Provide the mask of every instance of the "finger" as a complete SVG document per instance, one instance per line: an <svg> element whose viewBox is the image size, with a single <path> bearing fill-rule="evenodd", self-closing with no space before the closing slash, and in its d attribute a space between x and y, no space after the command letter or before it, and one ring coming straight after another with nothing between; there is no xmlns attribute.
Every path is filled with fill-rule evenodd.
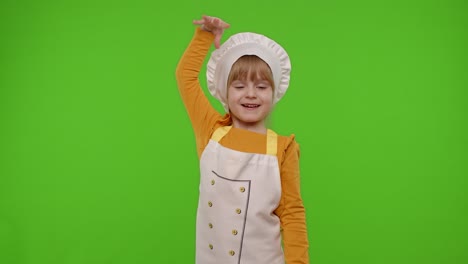
<svg viewBox="0 0 468 264"><path fill-rule="evenodd" d="M204 23L204 20L193 20L193 24L195 24L200 25Z"/></svg>
<svg viewBox="0 0 468 264"><path fill-rule="evenodd" d="M225 29L230 27L231 26L227 23L219 19L217 24L217 28L218 27Z"/></svg>
<svg viewBox="0 0 468 264"><path fill-rule="evenodd" d="M216 34L215 36L214 43L217 50L220 46L221 34Z"/></svg>

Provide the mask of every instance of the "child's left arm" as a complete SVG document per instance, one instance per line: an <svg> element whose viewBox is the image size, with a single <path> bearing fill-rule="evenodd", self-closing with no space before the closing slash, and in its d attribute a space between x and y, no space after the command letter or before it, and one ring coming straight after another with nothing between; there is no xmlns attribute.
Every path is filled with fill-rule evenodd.
<svg viewBox="0 0 468 264"><path fill-rule="evenodd" d="M308 252L309 246L306 223L304 206L300 191L300 182L299 159L300 153L299 146L292 136L288 145L285 151L281 165L281 172L282 196L280 204L275 212L280 218L282 230L282 236L284 248L286 263L291 264L309 264L309 256Z"/></svg>

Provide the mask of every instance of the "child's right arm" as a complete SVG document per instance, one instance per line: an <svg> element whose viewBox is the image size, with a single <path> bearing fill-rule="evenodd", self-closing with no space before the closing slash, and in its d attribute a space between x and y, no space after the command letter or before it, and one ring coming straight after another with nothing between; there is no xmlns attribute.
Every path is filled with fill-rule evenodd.
<svg viewBox="0 0 468 264"><path fill-rule="evenodd" d="M191 41L180 60L176 70L176 78L181 97L186 108L195 133L197 143L197 147L199 154L206 144L206 138L211 134L211 130L214 124L221 116L211 105L204 93L200 85L199 76L204 61L213 42L215 42L215 46L219 46L219 42L220 36L224 30L228 25L220 20L204 16L202 20L194 21L194 24L198 24L203 26L197 28Z"/></svg>
<svg viewBox="0 0 468 264"><path fill-rule="evenodd" d="M207 117L211 117L217 114L204 94L200 85L199 76L205 58L213 41L214 35L197 28L191 41L180 60L176 70L176 78L180 94L187 111L193 127L195 131L200 130Z"/></svg>

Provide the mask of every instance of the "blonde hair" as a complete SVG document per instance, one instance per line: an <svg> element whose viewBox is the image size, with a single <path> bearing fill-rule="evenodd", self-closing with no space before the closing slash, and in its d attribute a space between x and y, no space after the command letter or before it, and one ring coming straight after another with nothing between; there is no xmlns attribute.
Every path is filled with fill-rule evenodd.
<svg viewBox="0 0 468 264"><path fill-rule="evenodd" d="M268 81L271 86L273 91L275 90L273 75L271 69L267 63L256 55L244 55L239 58L232 66L228 77L227 86L228 87L236 80L245 80L250 79L250 81L254 81L258 78Z"/></svg>

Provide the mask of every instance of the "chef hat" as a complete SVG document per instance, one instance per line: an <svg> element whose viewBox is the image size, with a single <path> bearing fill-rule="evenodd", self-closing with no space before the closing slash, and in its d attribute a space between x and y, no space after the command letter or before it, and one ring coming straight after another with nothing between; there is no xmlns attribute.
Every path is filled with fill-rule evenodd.
<svg viewBox="0 0 468 264"><path fill-rule="evenodd" d="M226 41L222 44L220 48L213 51L207 65L207 82L210 93L221 102L226 112L228 112L227 97L227 81L232 65L241 57L245 55L256 55L268 64L272 72L275 86L273 97L273 104L276 104L284 95L289 85L291 66L288 54L279 44L265 36L255 33L246 32L233 35Z"/></svg>

